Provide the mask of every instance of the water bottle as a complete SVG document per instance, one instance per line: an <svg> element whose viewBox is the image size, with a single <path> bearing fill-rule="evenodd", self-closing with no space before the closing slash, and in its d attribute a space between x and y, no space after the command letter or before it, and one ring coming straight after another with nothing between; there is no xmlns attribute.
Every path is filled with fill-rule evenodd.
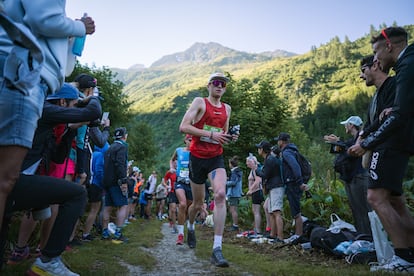
<svg viewBox="0 0 414 276"><path fill-rule="evenodd" d="M72 53L77 56L81 56L83 51L86 37L86 35L85 35L81 37L75 37L74 42L72 49ZM87 17L87 13L84 13L83 18Z"/></svg>

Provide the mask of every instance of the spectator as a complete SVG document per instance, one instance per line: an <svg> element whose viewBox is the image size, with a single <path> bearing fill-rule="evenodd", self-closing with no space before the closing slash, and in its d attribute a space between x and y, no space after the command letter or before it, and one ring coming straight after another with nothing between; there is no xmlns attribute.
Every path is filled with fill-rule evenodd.
<svg viewBox="0 0 414 276"><path fill-rule="evenodd" d="M353 217L356 229L362 233L371 234L370 221L369 223L368 213L371 209L367 201L367 189L369 178L367 171L362 166L361 161L362 163L361 157L354 157L346 153L345 147L349 147L355 144L358 138L359 133L363 123L362 119L358 116L351 116L346 121L342 121L341 124L344 125L346 133L352 135L352 137L343 143L344 147L343 152L339 152L336 161L341 155L345 156L341 162L340 169L340 179L344 181L345 185L345 189ZM341 140L336 135L333 134L324 136L325 141L330 142L338 142Z"/></svg>
<svg viewBox="0 0 414 276"><path fill-rule="evenodd" d="M290 142L290 135L287 133L280 133L278 137L275 138L281 151L281 153L283 160L283 175L286 187L286 194L289 202L291 214L294 220L295 228L295 233L284 241L290 243L294 242L297 239L303 234L303 221L301 213L300 202L301 196L302 198L303 191L308 190L308 186L303 181L302 177L301 168L297 160L298 148L294 144Z"/></svg>
<svg viewBox="0 0 414 276"><path fill-rule="evenodd" d="M160 220L162 220L163 212L164 214L165 201L167 197L168 193L167 190L167 186L163 180L158 186L157 186L155 195L156 201L156 206L157 218Z"/></svg>
<svg viewBox="0 0 414 276"><path fill-rule="evenodd" d="M264 201L262 186L262 180L260 176L256 175L256 171L258 167L258 163L257 159L254 155L250 154L246 159L246 165L250 170L248 177L248 190L246 194L247 196L251 196L252 200L252 210L254 218L254 235L262 235L262 229L261 225L262 221L261 214L261 205Z"/></svg>
<svg viewBox="0 0 414 276"><path fill-rule="evenodd" d="M89 213L87 219L86 219L82 236L82 241L88 242L94 239L90 232L92 230L93 224L101 207L101 203L104 192L103 186L104 166L104 156L109 147L109 143L105 143L104 147L102 148L95 146L94 151L92 158L92 178L91 185L88 186L88 195L90 206Z"/></svg>
<svg viewBox="0 0 414 276"><path fill-rule="evenodd" d="M118 244L126 242L128 239L121 233L121 229L127 216L128 207L127 194L128 189L127 178L128 148L126 142L128 135L126 128L120 127L115 130L114 137L115 141L109 148L105 154L104 161L104 175L105 197L105 203L103 221L103 226L102 239L110 239L110 234L108 228L109 219L113 207L118 208L116 218L116 225L117 227L112 239L113 243Z"/></svg>
<svg viewBox="0 0 414 276"><path fill-rule="evenodd" d="M227 189L227 193L226 195L228 199L229 204L229 208L232 218L232 225L230 229L232 231L239 231L238 220L238 207L240 199L242 195L242 178L243 174L242 170L238 166L239 160L239 156L233 156L229 161L229 165L231 172L229 179L226 184Z"/></svg>
<svg viewBox="0 0 414 276"><path fill-rule="evenodd" d="M155 171L153 171L151 175L148 178L144 192L145 201L148 203L145 206L145 213L144 217L147 219L151 218L151 211L153 198L153 194L154 194L157 182L157 172Z"/></svg>
<svg viewBox="0 0 414 276"><path fill-rule="evenodd" d="M408 45L408 34L402 27L390 27L382 30L380 34L372 38L371 43L376 58L385 72L393 67L396 73L396 92L393 107L384 112L384 118L380 114L381 126L370 133L361 133L364 140L348 149L349 153L358 156L363 155L366 150L372 150L372 158L369 169L371 180L368 187L368 202L378 215L394 246L395 254L389 263L371 267L371 271L395 271L414 272L414 236L411 231L414 227L414 220L406 205L406 201L402 187L403 178L407 168L410 155L414 152L413 134L414 130L414 121L412 109L414 102L414 44Z"/></svg>
<svg viewBox="0 0 414 276"><path fill-rule="evenodd" d="M258 148L258 154L264 158L264 164L262 170L257 169L255 174L261 177L263 182L265 193L269 195L269 204L268 209L270 216L270 225L271 229L270 236L274 243L284 243L283 238L283 220L282 216L283 204L283 198L285 190L282 178L282 170L281 172L282 161L271 154L271 144L267 141L264 140L255 146Z"/></svg>

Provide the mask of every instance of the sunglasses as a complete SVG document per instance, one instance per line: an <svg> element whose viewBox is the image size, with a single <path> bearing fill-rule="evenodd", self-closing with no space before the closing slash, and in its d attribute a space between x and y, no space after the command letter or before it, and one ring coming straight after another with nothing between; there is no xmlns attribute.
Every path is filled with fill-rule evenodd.
<svg viewBox="0 0 414 276"><path fill-rule="evenodd" d="M388 36L385 31L385 29L382 29L381 32L382 37L383 36L388 44L391 44L391 42Z"/></svg>
<svg viewBox="0 0 414 276"><path fill-rule="evenodd" d="M226 87L226 83L225 81L214 79L216 80L212 80L210 83L214 85L212 86L218 87L220 84L222 88L225 88Z"/></svg>

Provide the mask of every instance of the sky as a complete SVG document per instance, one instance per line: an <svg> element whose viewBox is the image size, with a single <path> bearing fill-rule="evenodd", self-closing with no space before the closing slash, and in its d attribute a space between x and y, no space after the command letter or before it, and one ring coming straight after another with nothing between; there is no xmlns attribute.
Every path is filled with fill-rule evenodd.
<svg viewBox="0 0 414 276"><path fill-rule="evenodd" d="M86 37L85 49L79 60L82 64L122 68L126 69L135 64L142 64L148 67L163 56L185 51L197 42L205 43L215 42L235 50L253 53L278 50L279 49L300 54L308 52L312 47L327 43L337 35L342 42L346 36L352 41L368 34L371 25L378 29L384 22L388 27L395 22L401 26L414 24L414 1L409 0L257 0L98 0L66 0L67 16L74 19L80 18L85 12L94 19L96 26L96 33Z"/></svg>

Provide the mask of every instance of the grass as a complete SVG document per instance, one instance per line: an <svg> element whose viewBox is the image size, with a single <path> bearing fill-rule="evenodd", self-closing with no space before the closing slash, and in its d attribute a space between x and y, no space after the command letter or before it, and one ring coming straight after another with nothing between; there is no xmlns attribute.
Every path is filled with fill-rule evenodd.
<svg viewBox="0 0 414 276"><path fill-rule="evenodd" d="M230 267L224 269L212 267L212 275L325 275L371 275L368 265L347 265L343 259L337 259L313 250L304 250L299 246L290 246L278 247L268 244L254 244L246 238L237 238L234 232L226 232L223 241L223 254L230 263ZM131 275L127 266L139 266L139 272L132 275L145 275L145 273L156 273L152 270L157 262L157 257L150 254L151 250L163 237L161 230L162 223L156 219L148 220L138 219L124 229L124 233L129 239L129 243L118 245L98 239L75 248L72 252L63 252L62 257L72 270L83 275ZM213 228L197 225L197 247L194 252L198 258L207 261L209 260L212 248L213 235ZM29 268L34 259L30 259L19 265L7 266L1 271L1 275L23 275ZM175 247L171 247L171 258L174 258Z"/></svg>

